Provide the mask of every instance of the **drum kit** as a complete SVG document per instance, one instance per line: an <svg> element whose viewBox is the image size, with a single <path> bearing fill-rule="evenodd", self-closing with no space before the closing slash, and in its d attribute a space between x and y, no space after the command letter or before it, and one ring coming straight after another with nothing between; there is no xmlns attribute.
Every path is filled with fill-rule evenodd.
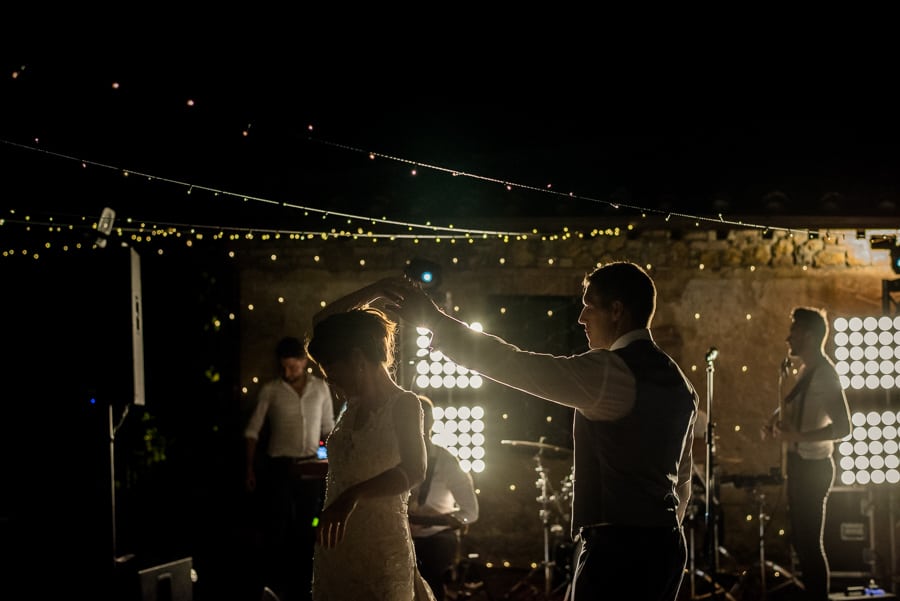
<svg viewBox="0 0 900 601"><path fill-rule="evenodd" d="M538 475L535 485L541 493L537 498L540 505L539 515L543 529L543 561L518 582L503 596L503 600L552 600L569 601L577 547L559 540L569 541L568 531L570 526L574 477L574 463L570 472L562 479L558 488L554 487L550 479L549 469L543 464L544 453L554 453L558 456L572 455L571 449L546 443L543 436L539 441L501 440L501 444L538 450L533 457L536 464L535 471ZM531 583L541 571L543 575L543 585L540 589Z"/></svg>
<svg viewBox="0 0 900 601"><path fill-rule="evenodd" d="M726 601L737 601L765 599L784 588L803 589L803 583L788 570L766 558L765 551L766 528L770 517L766 511L765 495L761 487L781 484L784 480L784 469L772 468L768 474L719 476L718 463L740 463L743 459L734 457L717 459L716 446L715 423L712 418L714 361L719 352L713 347L707 354L707 388L705 444L706 448L705 473L695 470L691 502L684 523L688 546L688 562L679 598L692 601L702 599L720 599ZM720 527L723 519L719 491L722 484L749 489L759 507L758 524L758 544L759 558L754 564L755 570L744 570L739 573L729 573L721 569L720 559L733 559L727 549L720 544ZM704 541L699 552L695 539L699 532ZM781 398L781 378L779 378L779 398Z"/></svg>
<svg viewBox="0 0 900 601"><path fill-rule="evenodd" d="M688 601L703 599L734 601L763 599L785 587L804 588L802 582L787 570L766 558L764 540L765 526L769 518L765 511L765 496L759 487L783 482L782 472L776 468L763 475L718 477L718 462L739 463L741 458L716 458L714 423L711 419L714 364L718 351L712 347L707 354L706 453L704 470L695 465L692 486L692 498L685 517L684 524L688 547L688 562L678 599ZM536 498L540 504L539 516L543 527L543 560L503 596L504 601L570 601L574 574L580 549L579 541L572 543L568 534L571 518L575 463L556 489L551 482L548 471L543 462L544 453L554 453L556 457L571 455L572 449L548 444L542 436L539 441L501 440L501 444L537 450L534 456L538 477L535 483L541 494ZM759 506L759 560L753 565L759 570L730 574L721 570L720 559L735 560L720 543L721 507L718 494L720 483L752 489ZM543 572L542 589L531 582ZM702 542L695 540L699 534Z"/></svg>
<svg viewBox="0 0 900 601"><path fill-rule="evenodd" d="M762 487L783 482L777 468L768 474L724 476L708 482L695 473L691 502L684 520L688 548L688 565L678 600L692 601L702 599L733 601L764 598L786 587L804 588L802 584L790 571L766 558L764 552L764 534L768 516L765 512ZM558 458L573 454L571 449L546 443L542 437L540 441L502 440L501 444L534 450L535 471L538 476L535 482L540 494L536 499L541 506L538 513L543 529L543 560L502 596L503 601L570 601L573 578L580 546L578 541L573 543L569 537L574 479L574 465L555 487L544 460L546 453ZM718 524L722 517L717 491L718 483L751 489L759 502L759 562L753 566L758 568L755 578L752 570L733 574L721 569L720 560L736 561L719 541Z"/></svg>

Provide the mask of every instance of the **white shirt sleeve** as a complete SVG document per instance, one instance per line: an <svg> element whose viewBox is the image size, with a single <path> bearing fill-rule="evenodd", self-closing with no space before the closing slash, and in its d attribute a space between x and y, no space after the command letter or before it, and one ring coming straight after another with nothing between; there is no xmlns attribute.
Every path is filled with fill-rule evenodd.
<svg viewBox="0 0 900 601"><path fill-rule="evenodd" d="M463 470L456 459L447 453L447 460L443 463L447 464L447 487L451 492L458 508L453 515L464 524L470 524L476 522L479 516L479 505L471 475Z"/></svg>
<svg viewBox="0 0 900 601"><path fill-rule="evenodd" d="M634 405L636 392L634 376L618 354L607 350L593 350L574 356L560 356L524 351L492 335L473 331L463 323L444 314L433 326L433 346L460 364L494 381L555 403L576 409L590 420L615 420L628 413Z"/></svg>
<svg viewBox="0 0 900 601"><path fill-rule="evenodd" d="M256 403L250 415L243 434L247 438L258 439L261 430L264 424L269 407L270 401L269 386L265 383L257 396Z"/></svg>
<svg viewBox="0 0 900 601"><path fill-rule="evenodd" d="M800 455L809 459L821 459L832 455L835 440L839 440L850 434L851 428L848 403L836 372L827 364L822 364L816 369L804 394L800 429L805 432L819 429L831 424L834 439L830 440L801 442L797 443L797 448Z"/></svg>

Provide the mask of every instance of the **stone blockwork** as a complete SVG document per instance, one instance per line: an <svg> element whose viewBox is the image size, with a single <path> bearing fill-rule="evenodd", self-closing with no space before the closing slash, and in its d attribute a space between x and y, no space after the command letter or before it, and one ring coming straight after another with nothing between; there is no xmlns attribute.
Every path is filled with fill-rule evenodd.
<svg viewBox="0 0 900 601"><path fill-rule="evenodd" d="M378 278L401 273L408 259L422 256L442 266L443 278L439 299L463 320L497 311L490 298L503 296L580 298L582 277L599 263L625 259L647 266L658 286L658 308L652 327L657 339L677 360L695 384L703 405L711 405L716 439L715 453L720 477L767 474L780 463L779 447L761 442L758 429L777 405L779 366L785 355L790 308L800 304L826 308L832 317L882 314L882 281L895 278L887 251L870 249L867 233L853 229L770 231L758 228L670 228L662 224L656 227L569 230L552 237L531 236L526 239L491 237L468 240L374 240L370 238L292 241L275 240L238 255L241 286L242 374L246 404L252 402L260 381L272 374L272 347L281 334L305 334L312 314L323 304ZM520 565L542 560L542 526L535 497L533 469L527 457L514 466L490 467L475 478L481 492L483 520L471 528L466 543L485 560ZM777 532L786 526L784 500L779 487L756 489L725 484L719 490L724 520L721 541L738 563L752 564L757 556L759 501L771 518L765 542L775 561L788 561L784 540ZM559 486L569 470L567 460L553 460L551 479ZM710 346L720 353L711 370L705 359ZM848 393L851 405L867 401ZM520 483L513 493L508 482L517 477Z"/></svg>

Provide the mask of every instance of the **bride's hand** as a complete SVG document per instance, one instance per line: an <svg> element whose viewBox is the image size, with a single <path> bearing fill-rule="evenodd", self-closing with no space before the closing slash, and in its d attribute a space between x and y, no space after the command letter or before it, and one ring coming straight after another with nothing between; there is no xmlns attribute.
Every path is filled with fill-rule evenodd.
<svg viewBox="0 0 900 601"><path fill-rule="evenodd" d="M333 503L323 510L320 516L317 531L317 543L326 548L334 548L342 541L346 533L350 517L356 506L356 500L341 496Z"/></svg>

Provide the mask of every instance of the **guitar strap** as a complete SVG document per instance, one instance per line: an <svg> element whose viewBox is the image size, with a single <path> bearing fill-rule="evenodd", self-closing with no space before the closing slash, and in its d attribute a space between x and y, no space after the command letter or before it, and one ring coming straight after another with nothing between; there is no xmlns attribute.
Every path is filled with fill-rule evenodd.
<svg viewBox="0 0 900 601"><path fill-rule="evenodd" d="M819 364L815 364L807 369L789 393L785 398L785 405L796 403L791 412L793 426L799 432L802 422L802 416L806 394L812 378Z"/></svg>

